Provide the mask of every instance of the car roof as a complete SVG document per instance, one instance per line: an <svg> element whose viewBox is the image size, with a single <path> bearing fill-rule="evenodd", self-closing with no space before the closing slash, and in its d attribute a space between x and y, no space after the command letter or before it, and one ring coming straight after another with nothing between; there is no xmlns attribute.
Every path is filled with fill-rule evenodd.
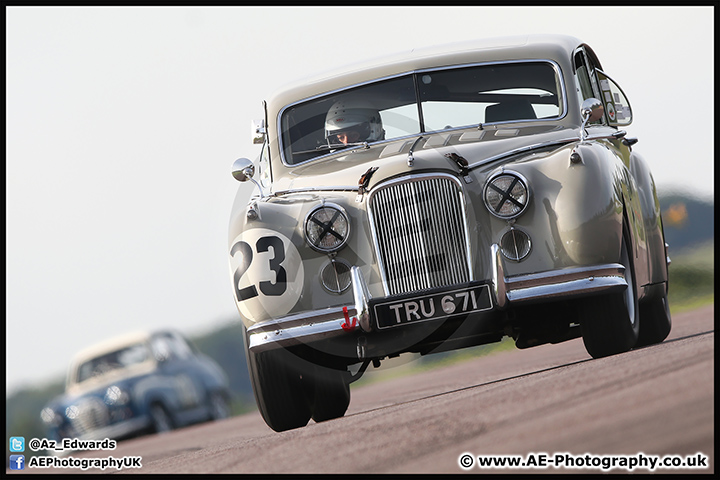
<svg viewBox="0 0 720 480"><path fill-rule="evenodd" d="M79 351L74 355L72 363L76 365L81 363L88 359L93 358L101 354L117 350L132 344L145 342L149 340L153 332L145 331L135 331L127 333L102 341Z"/></svg>
<svg viewBox="0 0 720 480"><path fill-rule="evenodd" d="M553 60L570 59L574 50L583 43L577 38L566 35L544 34L530 34L526 35L482 39L418 49L357 63L301 79L277 91L268 102L270 122L278 112L288 104L346 87L424 69L466 64L535 59L544 59Z"/></svg>

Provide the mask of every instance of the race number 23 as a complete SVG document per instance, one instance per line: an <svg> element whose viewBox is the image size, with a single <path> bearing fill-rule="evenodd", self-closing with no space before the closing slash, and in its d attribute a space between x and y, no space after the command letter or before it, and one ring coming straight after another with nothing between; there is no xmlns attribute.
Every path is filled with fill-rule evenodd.
<svg viewBox="0 0 720 480"><path fill-rule="evenodd" d="M264 236L257 239L254 246L257 253L263 253L267 252L272 254L267 260L269 271L274 273L274 281L262 281L258 282L261 293L267 296L280 296L284 294L287 288L287 273L282 264L285 259L285 252L283 240L275 236ZM238 241L232 246L230 253L233 257L240 252L240 262L233 276L236 298L239 302L258 296L258 291L254 284L243 288L239 287L241 279L251 267L254 255L252 246L244 241Z"/></svg>

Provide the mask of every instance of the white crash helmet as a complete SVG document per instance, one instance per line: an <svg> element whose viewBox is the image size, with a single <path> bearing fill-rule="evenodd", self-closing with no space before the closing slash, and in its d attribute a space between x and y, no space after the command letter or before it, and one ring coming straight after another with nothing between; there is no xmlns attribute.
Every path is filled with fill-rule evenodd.
<svg viewBox="0 0 720 480"><path fill-rule="evenodd" d="M371 142L383 139L385 133L382 127L382 121L378 110L357 102L343 100L333 104L326 115L325 128L325 135L328 143L340 143L335 139L338 134L349 132L357 132L357 139L351 140L354 142Z"/></svg>

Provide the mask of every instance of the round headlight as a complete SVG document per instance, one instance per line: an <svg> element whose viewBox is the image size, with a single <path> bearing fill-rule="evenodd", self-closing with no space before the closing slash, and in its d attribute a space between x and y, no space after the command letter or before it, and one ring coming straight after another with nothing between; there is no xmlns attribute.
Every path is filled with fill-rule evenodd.
<svg viewBox="0 0 720 480"><path fill-rule="evenodd" d="M324 204L312 210L309 214L305 222L305 231L306 239L310 246L319 251L326 253L336 251L343 247L347 240L349 235L350 226L348 218L343 209L336 205L328 204Z"/></svg>
<svg viewBox="0 0 720 480"><path fill-rule="evenodd" d="M129 399L129 395L119 387L115 385L111 385L106 391L104 399L105 403L109 405L122 405L126 403Z"/></svg>
<svg viewBox="0 0 720 480"><path fill-rule="evenodd" d="M55 412L52 408L46 407L41 412L41 418L43 422L49 425L58 425L61 419Z"/></svg>
<svg viewBox="0 0 720 480"><path fill-rule="evenodd" d="M73 405L66 407L65 413L66 417L72 420L73 419L77 418L79 414L79 410L78 406L74 405Z"/></svg>
<svg viewBox="0 0 720 480"><path fill-rule="evenodd" d="M520 215L525 209L529 201L529 192L525 178L514 172L503 172L490 178L486 184L484 191L484 200L487 207L492 214L503 219L509 219Z"/></svg>

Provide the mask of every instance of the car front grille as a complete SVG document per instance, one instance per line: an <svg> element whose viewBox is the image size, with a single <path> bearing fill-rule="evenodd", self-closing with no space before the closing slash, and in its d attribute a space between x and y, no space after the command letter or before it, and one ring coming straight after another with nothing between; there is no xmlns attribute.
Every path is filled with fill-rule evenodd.
<svg viewBox="0 0 720 480"><path fill-rule="evenodd" d="M443 175L417 175L389 183L376 189L369 198L369 212L387 296L452 285L469 281L470 277L464 203L460 185L455 177Z"/></svg>
<svg viewBox="0 0 720 480"><path fill-rule="evenodd" d="M108 425L109 421L108 409L104 403L98 398L91 397L82 400L74 408L70 407L73 411L68 413L73 426L78 435L86 434L104 426Z"/></svg>

